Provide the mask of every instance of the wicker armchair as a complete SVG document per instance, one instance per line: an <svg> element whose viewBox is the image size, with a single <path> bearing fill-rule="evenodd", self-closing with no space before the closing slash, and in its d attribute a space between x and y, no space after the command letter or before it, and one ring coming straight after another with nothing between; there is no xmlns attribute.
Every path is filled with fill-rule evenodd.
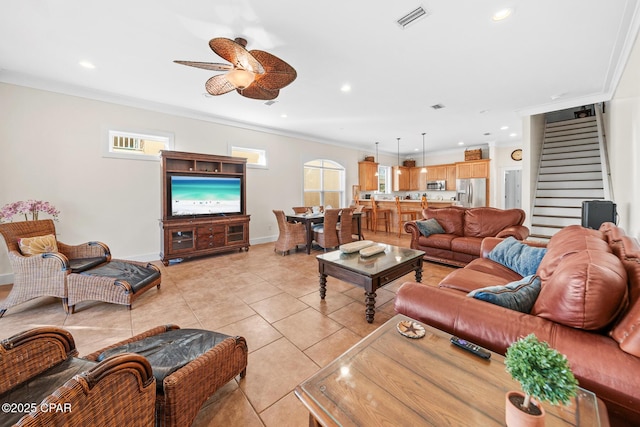
<svg viewBox="0 0 640 427"><path fill-rule="evenodd" d="M77 352L73 338L67 331L53 327L43 327L25 331L0 342L0 403L13 404L33 405L33 410L27 414L7 411L3 416L2 425L33 426L111 426L115 425L138 426L148 426L154 424L155 396L155 381L149 363L144 357L131 353L114 356L98 363L76 358Z"/></svg>
<svg viewBox="0 0 640 427"><path fill-rule="evenodd" d="M282 252L283 257L290 249L297 248L298 245L306 245L307 241L307 234L305 226L303 223L291 223L286 221L286 216L282 210L273 210L277 220L279 231L279 237L275 244L274 251Z"/></svg>
<svg viewBox="0 0 640 427"><path fill-rule="evenodd" d="M8 257L14 272L14 281L12 289L7 298L0 303L0 317L2 317L8 308L37 297L44 296L51 296L61 298L65 311L68 311L67 298L67 281L69 273L85 271L107 262L112 258L108 246L100 242L89 242L79 245L68 245L56 240L58 252L52 253L44 253L25 257L20 250L18 241L23 238L30 238L39 236L56 235L54 224L52 220L44 220L13 222L0 224L0 233L4 238L8 251Z"/></svg>
<svg viewBox="0 0 640 427"><path fill-rule="evenodd" d="M340 209L327 209L324 213L324 220L323 224L314 227L314 240L324 249L337 247L340 243L339 241L337 225L339 217ZM351 231L351 227L349 227L349 232Z"/></svg>

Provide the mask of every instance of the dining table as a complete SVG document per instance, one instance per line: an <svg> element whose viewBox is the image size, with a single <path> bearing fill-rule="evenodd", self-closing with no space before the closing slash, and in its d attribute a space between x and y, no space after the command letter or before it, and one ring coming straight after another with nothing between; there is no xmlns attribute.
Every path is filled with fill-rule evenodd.
<svg viewBox="0 0 640 427"><path fill-rule="evenodd" d="M306 225L305 226L307 235L306 250L307 254L311 253L313 238L313 225L323 223L324 221L324 213L320 212L321 213L302 213L286 214L286 220L290 222L300 222ZM356 221L358 239L363 241L364 237L362 231L361 222L362 212L353 212L353 220Z"/></svg>

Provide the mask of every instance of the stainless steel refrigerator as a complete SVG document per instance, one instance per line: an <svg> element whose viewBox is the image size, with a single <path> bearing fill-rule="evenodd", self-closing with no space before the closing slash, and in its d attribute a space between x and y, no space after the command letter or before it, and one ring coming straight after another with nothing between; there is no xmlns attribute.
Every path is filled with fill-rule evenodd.
<svg viewBox="0 0 640 427"><path fill-rule="evenodd" d="M472 178L468 179L456 179L456 199L461 206L468 207L478 207L487 206L486 189L486 178Z"/></svg>

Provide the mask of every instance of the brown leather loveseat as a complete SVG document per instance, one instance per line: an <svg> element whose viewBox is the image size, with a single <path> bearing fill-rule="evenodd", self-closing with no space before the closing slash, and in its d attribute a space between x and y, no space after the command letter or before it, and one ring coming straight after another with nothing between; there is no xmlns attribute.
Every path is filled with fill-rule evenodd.
<svg viewBox="0 0 640 427"><path fill-rule="evenodd" d="M424 259L428 260L461 267L474 259L479 258L482 239L486 237L507 237L512 236L520 241L527 238L529 234L529 229L522 225L525 219L525 212L520 209L512 209L504 210L490 207L466 208L456 206L445 208L427 208L422 211L423 220L405 222L404 230L411 235L411 248L424 251ZM417 221L432 220L436 220L442 230L426 237Z"/></svg>
<svg viewBox="0 0 640 427"><path fill-rule="evenodd" d="M410 282L404 283L398 290L395 302L396 311L504 355L508 346L520 337L533 333L540 339L547 342L567 357L580 386L594 392L606 404L612 425L637 425L640 420L640 301L640 247L637 240L626 236L623 230L610 223L605 223L598 231L575 226L566 227L551 238L533 279L539 278L539 295L533 297L530 310L518 311L469 296L469 292L489 286L502 285L523 279L521 275L502 264L491 260L491 250L506 239L486 238L482 245L482 258L472 261L464 268L452 272L436 287Z"/></svg>

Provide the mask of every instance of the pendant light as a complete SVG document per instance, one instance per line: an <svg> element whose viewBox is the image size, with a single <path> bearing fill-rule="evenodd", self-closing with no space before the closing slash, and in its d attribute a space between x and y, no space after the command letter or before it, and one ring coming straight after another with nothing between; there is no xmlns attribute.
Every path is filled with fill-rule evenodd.
<svg viewBox="0 0 640 427"><path fill-rule="evenodd" d="M379 142L376 141L375 143L376 147L376 154L374 160L374 162L378 162L378 146ZM379 176L379 173L377 167L376 169L375 176Z"/></svg>
<svg viewBox="0 0 640 427"><path fill-rule="evenodd" d="M402 172L400 168L400 158L399 149L400 139L398 136L397 141L398 150L397 155L397 162L398 166L397 170L397 174L400 175Z"/></svg>
<svg viewBox="0 0 640 427"><path fill-rule="evenodd" d="M423 153L422 158L422 168L420 172L423 173L427 173L427 171L425 161L425 132L423 132L422 135L422 149Z"/></svg>

